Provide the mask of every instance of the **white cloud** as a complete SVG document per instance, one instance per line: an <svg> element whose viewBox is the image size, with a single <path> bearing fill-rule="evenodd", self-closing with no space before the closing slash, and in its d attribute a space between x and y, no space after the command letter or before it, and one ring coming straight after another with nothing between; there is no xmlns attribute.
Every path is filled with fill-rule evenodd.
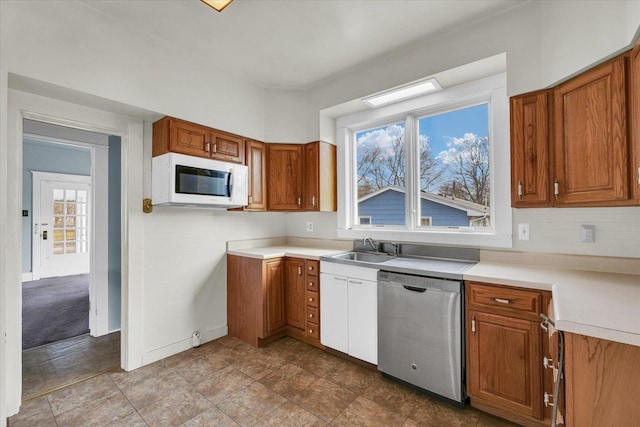
<svg viewBox="0 0 640 427"><path fill-rule="evenodd" d="M397 125L392 125L385 128L369 131L357 138L357 147L360 148L373 147L378 146L384 149L391 149L394 139L401 137L404 133L404 128Z"/></svg>
<svg viewBox="0 0 640 427"><path fill-rule="evenodd" d="M456 161L460 156L465 157L470 155L469 151L465 147L467 141L471 140L475 140L478 136L472 133L465 133L462 138L452 137L447 141L446 145L448 149L440 152L436 157L439 160L444 164L450 164Z"/></svg>

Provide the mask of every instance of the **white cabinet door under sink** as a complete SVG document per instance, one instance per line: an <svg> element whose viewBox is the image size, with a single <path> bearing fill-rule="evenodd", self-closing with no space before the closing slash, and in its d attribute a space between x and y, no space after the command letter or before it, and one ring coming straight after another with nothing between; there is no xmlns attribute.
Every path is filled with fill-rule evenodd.
<svg viewBox="0 0 640 427"><path fill-rule="evenodd" d="M366 361L373 364L377 364L378 360L378 340L377 317L377 282L373 281L352 278L348 278L348 349L348 354L359 359Z"/></svg>
<svg viewBox="0 0 640 427"><path fill-rule="evenodd" d="M348 316L348 291L347 278L343 276L333 274L321 273L320 284L321 288L320 297L320 319L321 343L326 346L345 353L349 353Z"/></svg>

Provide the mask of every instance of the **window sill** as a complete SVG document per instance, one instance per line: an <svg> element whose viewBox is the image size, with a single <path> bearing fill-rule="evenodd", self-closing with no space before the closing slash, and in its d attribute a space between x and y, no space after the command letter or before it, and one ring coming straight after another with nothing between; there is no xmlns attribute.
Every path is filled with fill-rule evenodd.
<svg viewBox="0 0 640 427"><path fill-rule="evenodd" d="M367 228L369 229L339 229L337 233L339 238L356 239L361 239L365 237L371 237L377 240L394 241L431 244L451 246L480 247L485 248L500 248L505 249L512 248L512 234L505 234L474 232L461 232L457 230L449 232L443 230L415 231L392 229Z"/></svg>

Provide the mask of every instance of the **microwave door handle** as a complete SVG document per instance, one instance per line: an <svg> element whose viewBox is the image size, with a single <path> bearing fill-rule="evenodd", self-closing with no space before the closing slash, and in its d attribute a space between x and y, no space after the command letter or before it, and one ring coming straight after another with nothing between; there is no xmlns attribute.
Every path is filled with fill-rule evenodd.
<svg viewBox="0 0 640 427"><path fill-rule="evenodd" d="M233 187L233 173L231 172L229 172L228 176L227 187L228 193L228 197L232 197Z"/></svg>

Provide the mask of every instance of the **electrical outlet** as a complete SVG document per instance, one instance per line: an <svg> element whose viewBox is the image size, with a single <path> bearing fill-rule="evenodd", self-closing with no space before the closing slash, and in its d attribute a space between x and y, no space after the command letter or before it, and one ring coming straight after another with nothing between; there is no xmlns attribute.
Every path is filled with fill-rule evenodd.
<svg viewBox="0 0 640 427"><path fill-rule="evenodd" d="M529 224L525 223L521 224L518 224L518 239L521 240L529 240L530 238L530 233Z"/></svg>
<svg viewBox="0 0 640 427"><path fill-rule="evenodd" d="M580 231L581 241L581 242L590 243L595 243L595 225L581 225Z"/></svg>
<svg viewBox="0 0 640 427"><path fill-rule="evenodd" d="M306 222L306 231L308 232L312 232L314 231L314 227L313 222Z"/></svg>

